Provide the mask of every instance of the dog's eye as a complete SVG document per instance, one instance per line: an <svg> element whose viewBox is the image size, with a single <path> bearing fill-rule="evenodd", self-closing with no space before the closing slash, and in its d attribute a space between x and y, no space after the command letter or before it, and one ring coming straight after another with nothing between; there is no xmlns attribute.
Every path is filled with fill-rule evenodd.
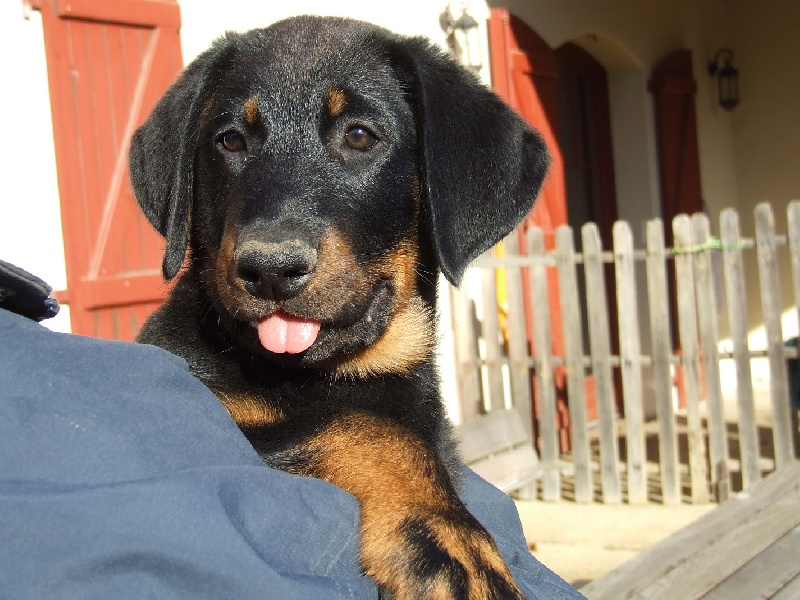
<svg viewBox="0 0 800 600"><path fill-rule="evenodd" d="M378 138L369 130L362 126L355 126L348 130L344 137L345 137L345 143L352 149L360 151L366 151L370 149L378 142Z"/></svg>
<svg viewBox="0 0 800 600"><path fill-rule="evenodd" d="M220 142L225 149L230 152L235 153L241 152L246 150L246 143L243 136L239 133L235 131L230 131L221 135L219 139Z"/></svg>

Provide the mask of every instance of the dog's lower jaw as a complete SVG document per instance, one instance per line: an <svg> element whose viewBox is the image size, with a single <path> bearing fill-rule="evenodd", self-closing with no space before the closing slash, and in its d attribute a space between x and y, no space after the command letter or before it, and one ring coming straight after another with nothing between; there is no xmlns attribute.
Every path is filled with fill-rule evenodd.
<svg viewBox="0 0 800 600"><path fill-rule="evenodd" d="M306 350L296 354L270 352L260 341L256 322L240 321L223 302L216 303L218 316L209 315L218 326L226 329L231 340L239 339L239 347L244 348L255 358L282 367L330 373L335 378L365 379L383 375L408 375L418 365L431 357L436 343L434 309L417 294L407 298L398 296L396 287L390 281L384 281L376 286L371 300L356 321L345 325L323 323L315 342ZM296 310L287 314L297 314Z"/></svg>
<svg viewBox="0 0 800 600"><path fill-rule="evenodd" d="M433 322L433 312L419 296L414 296L397 312L380 338L374 343L337 364L335 368L335 376L340 377L350 377L359 379L390 374L409 374L415 366L429 358L433 352L435 345L435 328Z"/></svg>

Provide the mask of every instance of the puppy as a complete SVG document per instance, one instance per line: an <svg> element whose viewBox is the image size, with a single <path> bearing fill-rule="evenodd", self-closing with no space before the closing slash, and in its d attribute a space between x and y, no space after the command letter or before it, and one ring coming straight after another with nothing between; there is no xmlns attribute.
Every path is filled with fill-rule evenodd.
<svg viewBox="0 0 800 600"><path fill-rule="evenodd" d="M180 275L167 302L147 321L138 339L178 353L216 394L268 465L294 473L326 480L353 494L362 504L360 564L386 594L398 599L443 598L502 599L523 597L489 534L467 511L457 495L460 465L442 405L434 360L437 277L440 272L457 285L468 263L511 231L530 210L546 172L548 157L543 141L494 94L425 39L401 37L364 22L335 18L298 17L243 34L228 33L187 67L131 140L130 169L134 193L149 221L167 239L163 267L166 280Z"/></svg>

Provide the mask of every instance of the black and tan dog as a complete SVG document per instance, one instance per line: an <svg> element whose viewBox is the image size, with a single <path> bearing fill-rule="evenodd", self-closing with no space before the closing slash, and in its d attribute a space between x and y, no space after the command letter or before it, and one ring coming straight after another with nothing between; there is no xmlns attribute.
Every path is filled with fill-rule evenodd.
<svg viewBox="0 0 800 600"><path fill-rule="evenodd" d="M362 507L361 563L364 571L395 599L522 597L489 535L458 499L459 464L442 406L434 363L436 282L440 270L456 284L470 261L508 233L530 210L549 162L542 140L476 79L422 39L402 38L374 26L346 19L299 17L244 34L227 34L187 67L131 141L130 167L135 194L150 222L167 238L163 269L167 280L179 274L188 248L190 257L169 299L146 324L139 338L185 357L194 373L212 388L268 465L326 480L355 495Z"/></svg>

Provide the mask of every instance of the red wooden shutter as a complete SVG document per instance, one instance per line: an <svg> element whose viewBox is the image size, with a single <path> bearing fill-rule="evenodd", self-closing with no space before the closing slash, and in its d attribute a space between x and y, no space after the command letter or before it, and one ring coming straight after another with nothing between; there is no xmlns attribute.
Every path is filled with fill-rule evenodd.
<svg viewBox="0 0 800 600"><path fill-rule="evenodd" d="M691 51L682 49L671 53L659 62L653 70L649 88L654 97L656 118L657 144L662 202L662 215L666 225L666 236L670 245L672 238L670 223L673 217L681 213L692 214L703 210L695 105L696 83L693 76Z"/></svg>
<svg viewBox="0 0 800 600"><path fill-rule="evenodd" d="M183 66L179 37L180 11L176 0L34 0L31 5L42 13L55 142L67 272L67 290L57 296L69 305L74 333L124 340L133 339L145 317L162 301L166 290L160 271L163 242L140 213L130 188L127 161L129 138Z"/></svg>

